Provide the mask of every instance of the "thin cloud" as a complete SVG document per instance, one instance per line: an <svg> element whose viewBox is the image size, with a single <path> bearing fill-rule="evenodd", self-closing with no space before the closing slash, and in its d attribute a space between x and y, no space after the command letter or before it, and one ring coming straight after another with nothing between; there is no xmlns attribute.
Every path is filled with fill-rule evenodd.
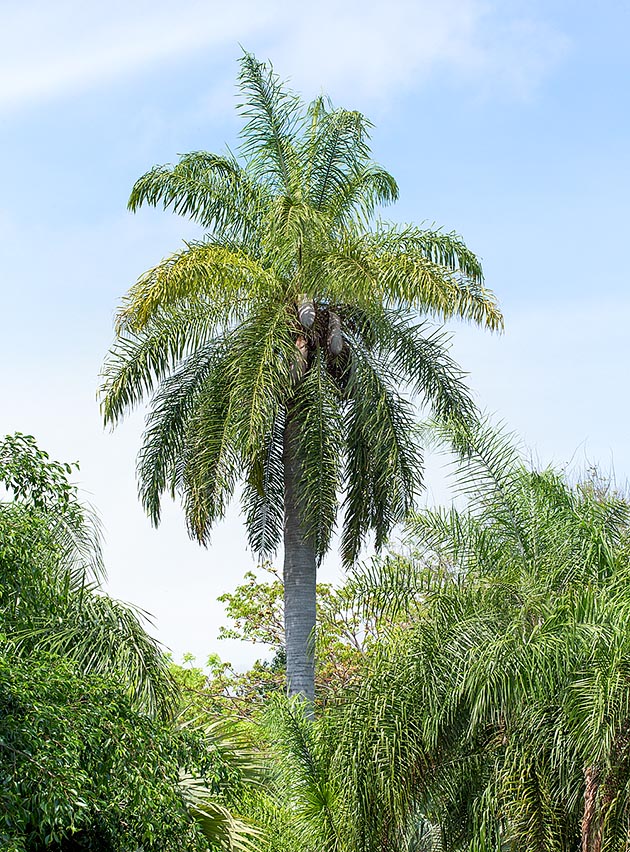
<svg viewBox="0 0 630 852"><path fill-rule="evenodd" d="M269 20L269 13L263 4L241 1L215 8L213 3L185 0L178 5L176 14L172 3L137 1L132 3L113 2L105 4L86 3L82 0L67 0L53 4L36 0L25 6L15 5L4 14L4 35L0 53L0 106L13 106L88 89L93 86L135 72L164 59L175 58L189 52L237 41L243 31L252 32Z"/></svg>
<svg viewBox="0 0 630 852"><path fill-rule="evenodd" d="M349 0L343 4L329 0L300 6L281 0L259 3L249 0L221 3L212 0L181 0L176 9L164 0L98 4L75 0L59 0L55 3L33 0L25 4L14 3L3 10L3 35L0 47L0 110L80 92L187 54L245 44L264 56L271 56L283 73L291 73L299 86L322 87L342 95L349 91L377 101L424 83L434 72L443 73L485 92L501 89L517 96L528 95L563 56L569 41L539 19L519 17L480 0L393 0L389 3Z"/></svg>

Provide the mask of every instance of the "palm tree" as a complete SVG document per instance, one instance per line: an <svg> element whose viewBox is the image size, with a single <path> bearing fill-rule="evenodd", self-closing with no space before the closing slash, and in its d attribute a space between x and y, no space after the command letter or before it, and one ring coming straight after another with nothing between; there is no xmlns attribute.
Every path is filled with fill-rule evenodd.
<svg viewBox="0 0 630 852"><path fill-rule="evenodd" d="M449 430L448 439L463 457L458 472L458 487L470 500L469 507L428 510L415 514L410 527L419 552L413 562L376 563L358 576L371 610L388 616L393 625L389 640L372 659L361 686L338 712L319 722L329 743L323 770L343 819L331 818L304 798L297 804L319 833L329 824L341 825L351 848L404 847L421 824L430 842L412 848L483 851L511 849L553 852L622 852L630 842L630 639L627 628L630 609L630 507L626 499L592 479L574 486L553 470L536 471L525 465L510 437L486 428Z"/></svg>
<svg viewBox="0 0 630 852"><path fill-rule="evenodd" d="M374 219L376 207L396 200L398 191L394 178L369 159L369 122L357 112L334 108L322 97L307 106L266 65L244 53L239 77L244 123L239 159L232 154L190 153L176 165L155 167L136 182L128 206L162 205L201 224L207 234L145 273L127 294L117 317L117 336L105 364L102 406L105 422L113 425L148 395L152 399L138 465L140 499L154 523L159 523L162 494L181 495L191 536L205 544L240 482L249 544L257 554L269 557L283 540L288 689L312 699L316 566L330 547L341 495L343 512L341 548L344 561L351 564L369 533L380 548L394 524L404 519L420 486L421 452L413 436L414 411L409 396L423 397L438 417L470 417L474 411L459 370L446 352L444 335L420 320L421 313L442 320L457 316L498 331L503 320L493 297L484 287L480 263L455 234L389 225Z"/></svg>

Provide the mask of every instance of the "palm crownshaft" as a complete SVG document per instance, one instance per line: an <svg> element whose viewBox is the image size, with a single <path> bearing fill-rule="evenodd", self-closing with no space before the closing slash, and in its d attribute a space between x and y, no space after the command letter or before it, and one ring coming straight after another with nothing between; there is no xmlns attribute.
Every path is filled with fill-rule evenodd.
<svg viewBox="0 0 630 852"><path fill-rule="evenodd" d="M334 109L321 97L308 107L282 86L271 70L246 53L241 60L242 113L246 119L239 162L233 155L188 154L174 167L157 167L136 182L129 205L160 204L191 217L207 230L207 236L148 271L128 293L119 314L116 341L106 362L103 407L106 421L113 423L148 394L152 401L138 467L141 501L157 524L163 492L182 496L191 535L207 543L212 526L223 514L238 482L244 482L242 498L250 544L259 555L272 555L284 536L289 687L312 696L312 674L307 685L292 672L293 661L312 673L306 633L313 630L315 568L329 547L343 493L342 551L345 562L353 562L366 535L373 531L377 547L413 504L422 457L411 436L414 409L398 389L403 385L425 399L439 416L471 414L473 408L456 366L445 351L443 335L412 319L419 311L441 319L457 315L498 330L503 320L491 295L484 289L479 263L457 236L373 222L376 206L396 200L397 188L392 177L369 159L368 123L359 113ZM308 609L310 627L294 647L296 625Z"/></svg>

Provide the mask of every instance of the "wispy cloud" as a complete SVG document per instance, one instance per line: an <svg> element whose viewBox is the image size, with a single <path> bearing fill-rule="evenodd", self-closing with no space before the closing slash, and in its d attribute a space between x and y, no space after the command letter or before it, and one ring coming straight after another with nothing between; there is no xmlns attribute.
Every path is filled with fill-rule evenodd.
<svg viewBox="0 0 630 852"><path fill-rule="evenodd" d="M514 95L529 95L564 54L568 45L567 37L535 17L525 18L509 11L512 4L494 4L477 0L398 0L389 3L348 0L342 4L333 0L324 0L321 4L308 6L277 36L274 56L282 55L295 78L328 89L339 88L382 99L425 83L435 74L444 75L484 93L501 91Z"/></svg>
<svg viewBox="0 0 630 852"><path fill-rule="evenodd" d="M20 3L14 1L3 8L3 33L0 44L0 108L14 107L38 100L71 94L193 52L236 46L237 42L254 47L261 55L272 56L279 67L288 69L298 84L345 93L348 89L376 100L420 84L436 72L445 73L485 90L503 89L521 95L532 91L568 46L566 37L535 17L524 18L481 0L391 0L387 5L373 0L324 0L318 4L294 4L285 0L217 2L213 0L180 0L176 7L166 0L96 3L79 0L32 0Z"/></svg>
<svg viewBox="0 0 630 852"><path fill-rule="evenodd" d="M254 31L270 19L266 5L248 0L217 4L192 0L184 0L175 7L171 2L140 0L99 3L71 0L51 3L46 0L28 0L23 4L16 3L3 13L3 34L0 53L0 104L5 106L86 89L91 86L144 68L162 60L200 49L237 41L241 34Z"/></svg>

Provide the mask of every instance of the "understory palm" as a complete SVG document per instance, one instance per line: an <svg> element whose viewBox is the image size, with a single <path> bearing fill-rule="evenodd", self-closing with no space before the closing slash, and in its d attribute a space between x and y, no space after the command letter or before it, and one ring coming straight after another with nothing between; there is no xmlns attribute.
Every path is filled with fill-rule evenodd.
<svg viewBox="0 0 630 852"><path fill-rule="evenodd" d="M141 500L157 525L162 494L181 495L191 535L205 544L239 484L250 545L261 556L271 555L283 539L287 662L290 691L313 696L313 659L310 642L315 620L315 568L330 546L341 494L343 560L351 564L370 532L378 548L411 507L420 484L422 457L413 435L413 395L424 399L439 417L472 415L473 408L457 367L447 354L444 335L418 319L423 314L441 320L456 316L499 330L503 321L492 295L484 288L480 263L456 235L410 227L390 226L374 219L376 207L395 201L398 191L392 176L369 159L368 122L357 112L334 108L322 97L307 106L280 82L271 69L245 53L239 79L244 120L239 159L231 154L189 153L175 166L157 167L136 181L129 207L160 204L199 223L207 234L151 269L130 289L118 314L117 337L104 368L103 409L106 422L114 424L146 397L152 398L138 468Z"/></svg>
<svg viewBox="0 0 630 852"><path fill-rule="evenodd" d="M328 746L324 773L342 819L312 810L315 834L331 824L343 827L328 837L330 846L367 850L392 846L484 852L513 849L552 852L622 852L630 843L630 643L627 626L630 613L629 504L595 478L574 487L553 470L529 470L508 439L489 430L455 432L455 444L463 456L458 483L470 500L469 508L426 511L416 515L411 527L419 551L413 563L386 563L361 576L370 603L394 621L389 645L374 657L361 689L323 727Z"/></svg>

